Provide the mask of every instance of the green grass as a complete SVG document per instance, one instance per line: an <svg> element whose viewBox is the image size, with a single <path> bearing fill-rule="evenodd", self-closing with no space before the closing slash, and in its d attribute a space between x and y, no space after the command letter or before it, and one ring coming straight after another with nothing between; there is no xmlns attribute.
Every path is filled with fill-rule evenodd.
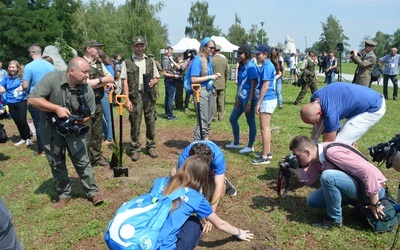
<svg viewBox="0 0 400 250"><path fill-rule="evenodd" d="M191 104L191 113L186 115L179 111L174 112L180 120L176 122L168 122L163 116L164 84L160 81L160 97L157 103L158 118L156 123L157 137L157 149L162 156L153 161L143 153L138 163L132 163L128 157L124 155L124 166L130 167L129 178L113 178L112 173L107 169L95 167L95 173L100 189L107 199L103 206L95 208L87 201L74 169L68 160L68 167L73 185L73 199L67 207L61 211L54 210L49 200L56 194L47 160L43 157L32 157L33 150L23 147L14 147L11 141L1 145L0 162L0 195L11 210L17 235L25 249L107 249L102 239L109 221L122 203L142 193L147 192L154 178L168 174L170 169L175 165L179 151L191 141L196 119ZM294 249L388 249L395 235L391 233L376 234L352 218L350 208L344 208L345 226L340 229L325 231L311 227L309 223L326 215L323 210L309 209L305 205L307 195L316 187L305 187L292 178L290 191L284 199L279 201L275 189L278 166L281 157L289 153L288 146L291 139L297 135L309 135L312 127L303 123L299 117L300 107L292 105L300 89L289 84L283 85L284 108L276 110L272 117L272 150L274 157L270 165L264 167L254 166L249 163L252 155L241 155L236 152L223 149L227 163L227 175L238 189L238 197L224 197L217 212L224 219L236 226L253 231L256 238L250 242L240 242L215 229L203 238L198 249L206 249L208 245L216 249L263 249L267 248ZM386 115L358 141L358 147L364 154L368 155L367 147L390 140L400 129L398 125L398 102L389 100ZM212 124L211 137L220 146L230 142L233 138L228 118L232 107L236 85L230 80L227 85L227 103L225 121ZM394 170L381 167L382 171L388 179L389 187L394 194L399 181L398 174ZM3 120L8 134L13 141L18 141L17 132L13 120ZM243 116L240 120L242 145L247 144L247 126ZM129 144L129 125L126 120L127 114L124 110L124 148ZM261 149L261 136L258 131L255 147L257 151ZM118 120L118 111L115 107L114 114L117 129ZM354 72L352 64L342 64L349 67L349 73ZM105 155L111 155L111 149L104 149ZM373 86L377 91L382 92L382 86ZM302 103L305 104L310 96L309 92ZM319 83L319 88L325 84ZM143 136L142 143L146 142Z"/></svg>

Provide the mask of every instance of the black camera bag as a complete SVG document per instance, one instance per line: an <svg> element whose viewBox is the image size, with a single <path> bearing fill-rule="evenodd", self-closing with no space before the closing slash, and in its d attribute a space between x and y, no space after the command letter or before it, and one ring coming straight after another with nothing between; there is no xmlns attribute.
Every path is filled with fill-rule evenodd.
<svg viewBox="0 0 400 250"><path fill-rule="evenodd" d="M7 133L6 132L4 128L4 124L1 124L0 122L0 143L6 143L8 139Z"/></svg>

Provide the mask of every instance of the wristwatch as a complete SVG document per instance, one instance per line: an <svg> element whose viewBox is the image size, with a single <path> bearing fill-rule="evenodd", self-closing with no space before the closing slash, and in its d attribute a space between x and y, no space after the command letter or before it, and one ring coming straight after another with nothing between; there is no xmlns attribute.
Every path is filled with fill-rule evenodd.
<svg viewBox="0 0 400 250"><path fill-rule="evenodd" d="M99 78L99 84L103 83L102 82L102 78L100 76Z"/></svg>

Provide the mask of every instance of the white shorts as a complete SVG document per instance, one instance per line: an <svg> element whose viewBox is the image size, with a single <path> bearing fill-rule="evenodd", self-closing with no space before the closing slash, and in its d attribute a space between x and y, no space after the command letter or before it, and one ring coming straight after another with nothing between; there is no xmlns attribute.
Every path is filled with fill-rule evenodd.
<svg viewBox="0 0 400 250"><path fill-rule="evenodd" d="M267 113L272 114L276 108L277 106L277 99L274 99L270 100L266 100L262 101L260 108L260 113Z"/></svg>
<svg viewBox="0 0 400 250"><path fill-rule="evenodd" d="M382 98L382 104L381 108L377 111L372 113L366 112L362 113L347 120L340 131L336 137L335 141L348 143L350 144L358 140L363 135L382 118L386 111L386 103L384 98Z"/></svg>

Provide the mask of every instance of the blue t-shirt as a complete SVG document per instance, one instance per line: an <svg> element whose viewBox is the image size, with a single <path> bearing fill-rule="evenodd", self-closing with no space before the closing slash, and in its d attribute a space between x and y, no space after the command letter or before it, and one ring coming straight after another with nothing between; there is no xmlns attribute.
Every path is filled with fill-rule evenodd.
<svg viewBox="0 0 400 250"><path fill-rule="evenodd" d="M198 143L203 143L207 145L211 150L213 153L213 157L212 161L210 165L210 171L211 171L210 175L220 175L225 174L226 170L226 164L223 152L221 150L215 143L209 140L196 140L190 144L184 149L180 155L178 160L177 169L178 169L182 166L185 161L189 156L190 148L191 150L192 146Z"/></svg>
<svg viewBox="0 0 400 250"><path fill-rule="evenodd" d="M263 97L263 101L268 100L272 100L277 98L275 91L275 79L276 73L275 68L270 59L267 59L263 64L259 70L258 82L256 88L255 92L256 100L258 100L259 99L261 90L265 81L269 81L269 85L267 91Z"/></svg>
<svg viewBox="0 0 400 250"><path fill-rule="evenodd" d="M376 112L382 107L382 96L375 90L360 85L341 82L335 82L337 83L332 83L318 90L311 96L310 101L314 102L315 99L319 98L319 102L322 110L322 115L324 127L324 132L328 133L331 132L336 131L341 128L340 120L345 118L349 119L362 113L367 112Z"/></svg>
<svg viewBox="0 0 400 250"><path fill-rule="evenodd" d="M202 75L202 61L200 55L197 55L191 62L189 77L194 76L198 77ZM207 71L205 75L211 75L213 74L212 63L210 59L211 58L207 58ZM202 87L207 85L207 84L209 80L207 80L201 83L201 85Z"/></svg>
<svg viewBox="0 0 400 250"><path fill-rule="evenodd" d="M20 87L22 85L22 81L20 78L16 77L9 77L7 74L3 79L0 84L2 86L7 90L4 94L3 92L3 96L5 95L8 104L9 103L17 103L28 99L25 91L23 90L19 92L15 90Z"/></svg>
<svg viewBox="0 0 400 250"><path fill-rule="evenodd" d="M105 66L107 70L112 76L114 79L115 73L115 72L112 66L108 64L106 65ZM105 90L104 93L103 99L108 100L108 94Z"/></svg>
<svg viewBox="0 0 400 250"><path fill-rule="evenodd" d="M187 220L191 214L196 213L200 220L201 219L205 218L213 213L212 207L202 194L193 189L189 189L189 191L185 195L181 196L181 203L179 207L175 208L170 214L167 218L159 234L157 242L157 249L167 250L171 249L172 250L176 248L175 242L177 241L176 235L178 234L180 230L183 225ZM169 178L162 177L155 180L153 184L152 188L150 192L157 192L162 193L165 186L169 183ZM162 187L162 190L154 190L154 187ZM159 182L163 182L163 184L159 184Z"/></svg>
<svg viewBox="0 0 400 250"><path fill-rule="evenodd" d="M249 60L246 65L241 65L239 66L237 80L238 78L238 99L243 102L251 101L253 100L249 100L249 96L251 88L251 80L257 80L258 78L258 68L255 63L251 60Z"/></svg>
<svg viewBox="0 0 400 250"><path fill-rule="evenodd" d="M29 82L29 94L33 92L33 90L35 87L43 77L45 75L48 73L56 70L54 66L50 63L47 61L43 59L36 59L38 60L34 60L26 65L24 69L23 80Z"/></svg>

